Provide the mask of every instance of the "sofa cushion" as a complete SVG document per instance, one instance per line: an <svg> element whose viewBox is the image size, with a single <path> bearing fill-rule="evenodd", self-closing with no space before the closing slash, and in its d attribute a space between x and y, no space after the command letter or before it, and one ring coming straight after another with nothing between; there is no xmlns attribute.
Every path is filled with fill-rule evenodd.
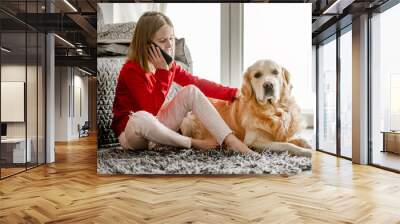
<svg viewBox="0 0 400 224"><path fill-rule="evenodd" d="M104 24L99 27L97 33L97 43L101 43L105 44L110 43L122 43L129 44L131 41L133 36L133 32L136 25L136 22L128 22L126 23Z"/></svg>
<svg viewBox="0 0 400 224"><path fill-rule="evenodd" d="M118 144L118 140L111 128L112 116L113 118L112 110L115 93L115 89L118 75L120 70L126 59L125 55L120 57L99 57L97 60L97 113L98 139L98 143L99 147L108 147L113 146Z"/></svg>
<svg viewBox="0 0 400 224"><path fill-rule="evenodd" d="M189 49L185 43L185 38L175 39L175 60L179 61L188 66L188 68L184 70L186 70L190 72L192 72L192 60Z"/></svg>
<svg viewBox="0 0 400 224"><path fill-rule="evenodd" d="M110 44L98 44L97 47L97 56L118 56L127 55L128 50L129 48L129 44L112 43Z"/></svg>

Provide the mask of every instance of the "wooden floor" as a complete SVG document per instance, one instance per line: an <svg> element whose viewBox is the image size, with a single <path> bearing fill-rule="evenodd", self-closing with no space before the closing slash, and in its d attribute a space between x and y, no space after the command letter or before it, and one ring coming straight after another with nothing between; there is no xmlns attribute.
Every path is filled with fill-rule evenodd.
<svg viewBox="0 0 400 224"><path fill-rule="evenodd" d="M56 144L56 163L39 167L0 181L0 223L178 223L374 223L400 223L400 175L369 166L354 165L349 161L318 152L314 153L312 171L289 177L268 175L254 176L134 176L122 175L102 176L96 174L96 138L91 137L67 144Z"/></svg>
<svg viewBox="0 0 400 224"><path fill-rule="evenodd" d="M26 168L24 167L22 168L1 168L1 176L2 178L5 177L21 172L26 170Z"/></svg>
<svg viewBox="0 0 400 224"><path fill-rule="evenodd" d="M383 152L376 150L373 155L373 163L379 165L386 167L392 168L393 169L400 170L400 154L398 154L390 152Z"/></svg>

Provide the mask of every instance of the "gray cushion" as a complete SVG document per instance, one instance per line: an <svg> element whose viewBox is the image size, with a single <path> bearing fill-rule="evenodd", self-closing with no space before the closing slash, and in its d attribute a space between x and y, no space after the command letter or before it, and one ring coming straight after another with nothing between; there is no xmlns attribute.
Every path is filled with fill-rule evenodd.
<svg viewBox="0 0 400 224"><path fill-rule="evenodd" d="M128 50L129 48L129 44L125 44L114 43L110 44L98 44L97 47L97 56L112 56L127 55Z"/></svg>
<svg viewBox="0 0 400 224"><path fill-rule="evenodd" d="M192 60L188 46L185 43L185 39L183 38L179 38L181 39L176 39L175 44L175 60L179 61L188 66L187 70L186 68L185 68L187 71L192 72Z"/></svg>
<svg viewBox="0 0 400 224"><path fill-rule="evenodd" d="M106 24L100 25L100 28L98 28L97 33L97 43L124 43L129 44L131 41L133 36L133 32L136 25L136 23L134 22L127 22L129 23L124 23Z"/></svg>
<svg viewBox="0 0 400 224"><path fill-rule="evenodd" d="M112 108L115 94L115 90L117 78L120 70L126 59L124 55L123 57L99 57L97 60L97 112L98 134L98 143L99 147L107 147L119 144L118 143L118 140L111 128L112 116Z"/></svg>

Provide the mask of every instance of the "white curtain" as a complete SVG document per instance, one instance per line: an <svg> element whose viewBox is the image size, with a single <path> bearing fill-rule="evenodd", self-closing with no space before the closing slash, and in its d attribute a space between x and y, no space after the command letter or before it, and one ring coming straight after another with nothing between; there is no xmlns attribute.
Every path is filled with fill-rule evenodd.
<svg viewBox="0 0 400 224"><path fill-rule="evenodd" d="M165 13L166 11L167 4L163 3L114 3L113 6L113 23L136 22L143 13L149 11L156 11L160 12Z"/></svg>

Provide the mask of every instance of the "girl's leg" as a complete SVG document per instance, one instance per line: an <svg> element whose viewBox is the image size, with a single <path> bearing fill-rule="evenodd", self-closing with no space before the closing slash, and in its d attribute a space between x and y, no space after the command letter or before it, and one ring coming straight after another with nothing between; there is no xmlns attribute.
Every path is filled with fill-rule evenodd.
<svg viewBox="0 0 400 224"><path fill-rule="evenodd" d="M169 128L177 132L183 120L187 113L191 111L195 114L210 133L215 137L219 144L222 144L227 135L233 132L226 124L220 115L215 108L209 101L205 95L194 85L189 85L182 88L173 99L158 112L157 117L159 121Z"/></svg>
<svg viewBox="0 0 400 224"><path fill-rule="evenodd" d="M178 130L184 118L190 110L199 118L199 119L206 128L215 138L220 145L224 143L231 149L243 153L257 154L251 150L235 136L215 108L201 91L195 85L188 85L181 89L173 99L158 112L157 116L158 120L169 128L176 131ZM207 145L212 145L212 142L206 142L203 140L199 140L191 139L194 146L199 146L199 148L207 148ZM197 141L204 141L202 142L195 142Z"/></svg>
<svg viewBox="0 0 400 224"><path fill-rule="evenodd" d="M163 144L181 147L190 148L191 146L191 140L189 137L183 136L172 130L167 127L161 123L151 114L145 111L139 111L130 115L130 117L125 129L125 134L127 145L130 148L134 149L139 148L136 146L141 146L146 145L147 149L148 140L161 144Z"/></svg>
<svg viewBox="0 0 400 224"><path fill-rule="evenodd" d="M123 131L118 138L119 142L121 145L123 149L147 149L148 147L148 140L138 135L133 132L130 132L128 131L129 134L125 134L128 132Z"/></svg>

